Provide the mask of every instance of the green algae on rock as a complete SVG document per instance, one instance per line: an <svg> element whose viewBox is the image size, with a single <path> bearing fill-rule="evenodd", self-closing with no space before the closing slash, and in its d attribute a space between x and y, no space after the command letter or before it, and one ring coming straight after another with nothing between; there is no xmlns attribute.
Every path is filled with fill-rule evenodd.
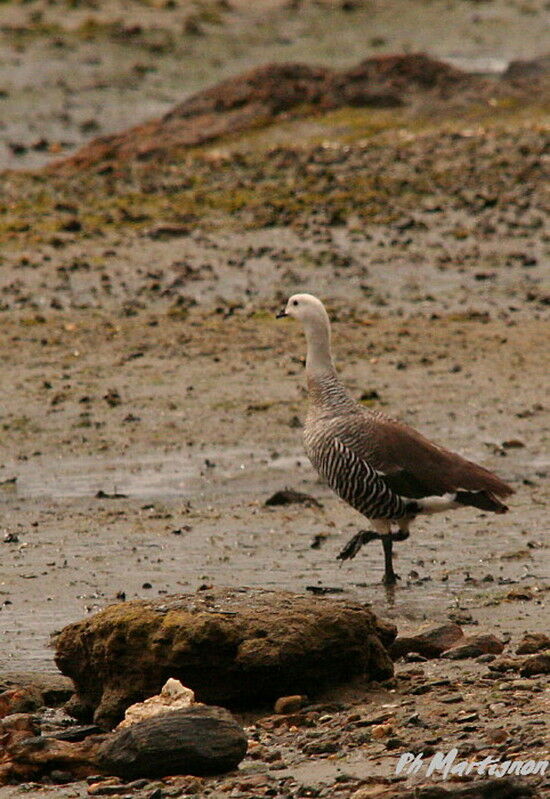
<svg viewBox="0 0 550 799"><path fill-rule="evenodd" d="M62 672L73 679L77 693L68 710L79 718L93 718L101 726L110 727L119 721L128 705L157 693L169 676L178 679L195 691L198 700L233 707L251 707L273 702L278 696L302 693L313 696L324 688L360 675L372 680L383 680L393 675L393 666L385 648L396 637L393 625L377 620L372 611L360 604L308 597L292 593L260 590L217 589L151 601L139 600L113 605L89 618L65 627L56 639L56 663Z"/></svg>

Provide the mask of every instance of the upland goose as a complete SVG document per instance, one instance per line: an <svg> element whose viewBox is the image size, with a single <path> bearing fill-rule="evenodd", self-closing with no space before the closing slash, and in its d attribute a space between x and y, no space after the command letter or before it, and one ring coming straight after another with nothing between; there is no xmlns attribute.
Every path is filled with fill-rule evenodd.
<svg viewBox="0 0 550 799"><path fill-rule="evenodd" d="M294 317L303 324L307 342L306 370L309 407L304 429L305 450L313 466L337 495L369 519L371 529L358 532L346 545L337 557L342 560L353 558L364 544L377 538L382 541L385 560L384 582L391 585L398 579L393 569L392 554L393 542L408 539L410 522L417 516L468 506L496 513L505 513L509 508L498 499L514 493L512 488L488 470L431 442L411 427L380 412L365 409L350 396L338 378L332 361L329 317L321 301L311 294L294 294L278 317Z"/></svg>

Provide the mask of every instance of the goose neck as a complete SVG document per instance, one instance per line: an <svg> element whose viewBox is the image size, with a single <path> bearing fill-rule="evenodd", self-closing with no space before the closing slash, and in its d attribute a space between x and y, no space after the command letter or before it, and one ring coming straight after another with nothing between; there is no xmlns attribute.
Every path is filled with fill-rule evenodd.
<svg viewBox="0 0 550 799"><path fill-rule="evenodd" d="M328 325L320 322L315 321L315 323L307 325L305 329L307 345L306 370L308 377L319 377L329 375L335 375L335 371L331 352L330 329Z"/></svg>

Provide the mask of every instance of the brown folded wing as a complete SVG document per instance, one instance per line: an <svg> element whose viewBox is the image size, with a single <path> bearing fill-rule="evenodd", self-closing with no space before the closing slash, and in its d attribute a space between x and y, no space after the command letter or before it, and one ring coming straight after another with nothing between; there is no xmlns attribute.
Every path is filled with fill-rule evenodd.
<svg viewBox="0 0 550 799"><path fill-rule="evenodd" d="M433 495L440 495L460 489L471 491L483 491L496 496L504 497L514 493L512 488L488 470L452 452L434 444L408 425L379 414L373 414L365 419L365 448L369 452L364 454L373 467L384 474L387 483L401 495L417 498Z"/></svg>

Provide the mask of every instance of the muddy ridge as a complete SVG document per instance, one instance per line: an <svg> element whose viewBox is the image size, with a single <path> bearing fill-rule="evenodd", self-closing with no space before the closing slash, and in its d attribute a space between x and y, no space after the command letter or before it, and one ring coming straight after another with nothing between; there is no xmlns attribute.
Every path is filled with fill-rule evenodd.
<svg viewBox="0 0 550 799"><path fill-rule="evenodd" d="M467 107L496 96L526 100L537 96L548 81L547 61L543 59L533 62L513 62L501 78L469 74L421 53L401 55L388 55L370 58L347 70L338 70L299 63L270 64L252 69L195 94L163 116L115 135L96 138L73 155L51 165L47 170L70 175L89 168L106 174L119 164L135 160L160 160L180 149L206 144L222 137L265 126L281 118L306 116L345 107L388 108L406 106L414 108Z"/></svg>

